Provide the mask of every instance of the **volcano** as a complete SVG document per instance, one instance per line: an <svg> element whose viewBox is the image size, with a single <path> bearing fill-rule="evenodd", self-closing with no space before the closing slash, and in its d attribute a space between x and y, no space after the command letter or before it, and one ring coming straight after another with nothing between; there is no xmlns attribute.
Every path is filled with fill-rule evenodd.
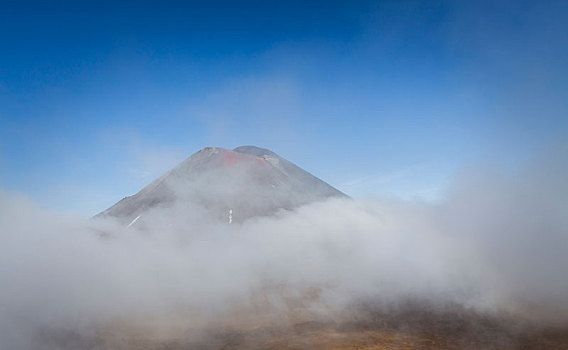
<svg viewBox="0 0 568 350"><path fill-rule="evenodd" d="M216 147L206 147L191 156L132 196L126 197L111 207L97 215L97 217L114 217L130 225L134 223L148 211L155 208L168 208L180 203L189 203L203 207L219 219L240 222L252 217L270 215L280 210L290 210L305 204L334 197L347 197L345 194L287 160L269 150L253 146L241 146L232 150Z"/></svg>

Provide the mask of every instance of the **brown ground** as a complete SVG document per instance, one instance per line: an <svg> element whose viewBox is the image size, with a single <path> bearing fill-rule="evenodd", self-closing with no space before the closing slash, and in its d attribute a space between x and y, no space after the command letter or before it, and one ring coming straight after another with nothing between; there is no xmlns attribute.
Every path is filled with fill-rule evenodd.
<svg viewBox="0 0 568 350"><path fill-rule="evenodd" d="M85 337L72 332L47 332L42 335L41 342L45 349L115 349L119 350L238 349L564 349L568 349L568 326L552 326L544 327L526 322L521 323L510 317L486 315L458 309L439 311L414 305L394 311L359 310L355 316L344 317L334 321L310 320L289 320L284 323L256 319L252 322L235 322L222 326L209 326L198 330L191 328L169 334L162 332L158 334L143 328L128 328L117 325L101 330L93 337Z"/></svg>

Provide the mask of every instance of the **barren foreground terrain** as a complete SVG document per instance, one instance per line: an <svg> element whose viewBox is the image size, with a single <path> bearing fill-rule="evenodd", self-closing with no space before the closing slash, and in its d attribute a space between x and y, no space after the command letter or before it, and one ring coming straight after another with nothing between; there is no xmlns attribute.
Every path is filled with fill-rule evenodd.
<svg viewBox="0 0 568 350"><path fill-rule="evenodd" d="M333 320L302 320L292 314L285 320L270 320L259 318L240 319L224 325L212 325L198 329L179 326L176 331L158 331L147 327L120 322L100 329L92 336L79 335L75 332L47 330L38 335L39 342L47 349L118 349L122 350L137 349L273 349L568 349L568 326L556 325L543 326L536 323L518 321L511 317L482 314L457 308L451 310L439 311L413 305L396 310L382 311L369 309Z"/></svg>

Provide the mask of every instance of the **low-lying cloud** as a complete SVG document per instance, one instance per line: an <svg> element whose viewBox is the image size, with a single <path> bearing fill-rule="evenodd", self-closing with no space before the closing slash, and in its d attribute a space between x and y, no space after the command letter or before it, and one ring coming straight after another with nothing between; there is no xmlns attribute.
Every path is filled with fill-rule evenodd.
<svg viewBox="0 0 568 350"><path fill-rule="evenodd" d="M132 322L151 322L154 332L165 332L174 327L198 328L216 322L225 322L236 315L288 315L293 308L322 317L330 317L362 301L390 305L407 300L422 300L436 305L457 304L473 310L510 313L542 322L566 321L568 313L568 281L565 270L568 265L568 151L564 149L534 161L519 171L507 171L493 167L465 170L448 191L442 203L431 203L382 198L370 200L332 199L303 206L294 211L282 211L271 217L259 217L231 225L207 218L198 206L181 206L166 211L157 209L149 213L143 229L107 220L94 220L67 216L38 209L24 198L0 191L0 344L2 348L38 348L37 336L47 329L64 329L87 335L118 320Z"/></svg>

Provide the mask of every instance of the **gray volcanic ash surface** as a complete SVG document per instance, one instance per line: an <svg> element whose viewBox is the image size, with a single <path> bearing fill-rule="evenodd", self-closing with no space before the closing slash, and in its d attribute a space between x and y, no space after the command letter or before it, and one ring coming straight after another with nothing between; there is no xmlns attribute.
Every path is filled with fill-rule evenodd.
<svg viewBox="0 0 568 350"><path fill-rule="evenodd" d="M201 206L218 219L226 219L231 211L231 220L242 221L250 217L269 215L281 209L290 210L305 204L323 200L333 197L348 197L343 193L287 160L268 150L252 146L242 146L231 150L215 147L207 147L192 155L134 195L123 199L97 216L101 217L108 216L117 218L124 222L132 222L152 208L167 208L177 204L188 204Z"/></svg>

